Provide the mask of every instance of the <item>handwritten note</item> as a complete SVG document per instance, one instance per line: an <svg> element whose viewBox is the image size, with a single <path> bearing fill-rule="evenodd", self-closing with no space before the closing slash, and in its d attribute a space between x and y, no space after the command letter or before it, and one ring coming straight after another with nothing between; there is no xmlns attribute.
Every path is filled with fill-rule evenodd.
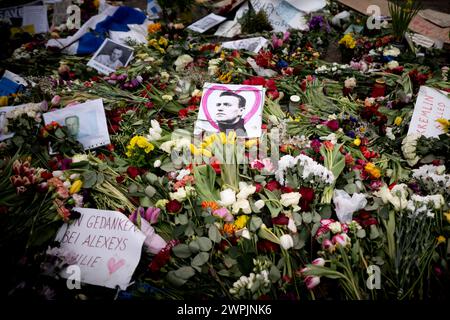
<svg viewBox="0 0 450 320"><path fill-rule="evenodd" d="M419 133L427 137L436 137L443 133L442 127L436 120L440 118L450 119L450 101L445 92L441 91L425 86L421 86L419 92L416 102L407 135Z"/></svg>
<svg viewBox="0 0 450 320"><path fill-rule="evenodd" d="M81 282L111 288L119 287L125 291L129 284L132 276L140 260L141 251L145 236L126 216L119 212L84 208L74 208L81 214L80 218L70 225L64 225L58 232L56 238L61 244L60 248L75 255L76 265L80 268ZM61 275L65 279L71 275L64 270Z"/></svg>
<svg viewBox="0 0 450 320"><path fill-rule="evenodd" d="M30 25L34 25L35 33L45 33L49 31L49 27L47 13L47 6L25 6L23 9L23 17L22 26Z"/></svg>

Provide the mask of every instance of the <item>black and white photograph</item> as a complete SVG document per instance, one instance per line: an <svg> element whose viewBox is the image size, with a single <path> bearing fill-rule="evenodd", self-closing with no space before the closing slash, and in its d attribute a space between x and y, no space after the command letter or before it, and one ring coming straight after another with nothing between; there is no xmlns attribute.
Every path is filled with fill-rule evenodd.
<svg viewBox="0 0 450 320"><path fill-rule="evenodd" d="M189 29L199 33L202 33L206 31L220 23L226 20L226 18L212 13L197 21L191 25L187 27Z"/></svg>
<svg viewBox="0 0 450 320"><path fill-rule="evenodd" d="M104 74L109 74L114 71L118 68L127 66L132 58L134 49L132 48L115 42L110 39L106 39L88 63L88 67L89 66Z"/></svg>
<svg viewBox="0 0 450 320"><path fill-rule="evenodd" d="M256 138L261 136L262 115L262 111L264 103L264 89L262 86L244 85L220 84L206 83L203 88L203 93L198 117L195 126L194 134L200 134L203 132L224 132L235 131L237 135L241 137Z"/></svg>
<svg viewBox="0 0 450 320"><path fill-rule="evenodd" d="M70 134L78 141L82 144L85 150L91 149L110 144L110 140L108 132L106 118L104 109L102 99L96 99L79 104L43 114L45 124L48 124L54 121L58 122L61 126L66 126Z"/></svg>

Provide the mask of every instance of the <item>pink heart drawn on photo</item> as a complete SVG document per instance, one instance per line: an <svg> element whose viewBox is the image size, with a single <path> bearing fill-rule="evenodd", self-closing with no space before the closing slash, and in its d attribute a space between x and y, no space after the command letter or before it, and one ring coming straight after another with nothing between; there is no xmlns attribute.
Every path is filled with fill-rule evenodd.
<svg viewBox="0 0 450 320"><path fill-rule="evenodd" d="M123 259L121 259L116 262L116 261L113 257L108 260L107 265L109 272L110 275L115 272L123 266L125 265L125 260Z"/></svg>
<svg viewBox="0 0 450 320"><path fill-rule="evenodd" d="M257 112L261 102L262 98L262 91L250 86L244 86L237 90L232 90L224 86L219 85L215 85L206 89L202 101L202 109L208 121L214 129L219 129L218 125L212 118L207 107L208 103L207 102L210 95L216 90L225 91L229 91L237 94L243 91L250 91L254 92L255 96L255 101L249 113L244 116L244 124L248 122Z"/></svg>

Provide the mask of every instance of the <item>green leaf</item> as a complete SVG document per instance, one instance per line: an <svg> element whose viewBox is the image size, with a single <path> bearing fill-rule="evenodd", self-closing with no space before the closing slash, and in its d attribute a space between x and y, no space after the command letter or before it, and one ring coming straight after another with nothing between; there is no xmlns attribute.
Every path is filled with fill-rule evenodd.
<svg viewBox="0 0 450 320"><path fill-rule="evenodd" d="M194 240L190 242L188 246L189 246L190 251L194 254L198 253L200 251L200 247L198 241L196 240Z"/></svg>
<svg viewBox="0 0 450 320"><path fill-rule="evenodd" d="M173 250L174 255L180 258L186 258L190 257L192 253L190 250L188 245L184 244L178 244L177 246L173 247L172 252Z"/></svg>
<svg viewBox="0 0 450 320"><path fill-rule="evenodd" d="M166 277L169 283L176 287L180 287L186 283L188 281L186 280L181 278L176 275L176 271L169 271Z"/></svg>
<svg viewBox="0 0 450 320"><path fill-rule="evenodd" d="M140 197L140 206L145 207L151 207L152 205L152 203L149 198L145 196L146 197Z"/></svg>
<svg viewBox="0 0 450 320"><path fill-rule="evenodd" d="M62 129L60 128L58 128L55 132L55 136L60 139L64 138L65 136L65 135Z"/></svg>
<svg viewBox="0 0 450 320"><path fill-rule="evenodd" d="M170 162L165 163L160 166L160 169L166 172L168 172L175 171L176 169L173 163L169 161Z"/></svg>
<svg viewBox="0 0 450 320"><path fill-rule="evenodd" d="M208 236L210 240L216 243L218 243L220 242L222 238L220 233L216 225L211 225L208 231Z"/></svg>
<svg viewBox="0 0 450 320"><path fill-rule="evenodd" d="M175 217L175 223L178 224L185 225L189 223L188 218L186 214L180 214Z"/></svg>
<svg viewBox="0 0 450 320"><path fill-rule="evenodd" d="M274 283L280 279L281 278L281 274L279 269L276 266L272 265L269 274L269 279Z"/></svg>
<svg viewBox="0 0 450 320"><path fill-rule="evenodd" d="M206 252L210 250L211 250L212 246L212 242L209 238L205 237L199 237L197 240L198 243L201 251L205 251Z"/></svg>
<svg viewBox="0 0 450 320"><path fill-rule="evenodd" d="M194 257L191 263L192 266L197 266L197 267L201 266L206 263L209 259L209 254L206 252L200 252Z"/></svg>
<svg viewBox="0 0 450 320"><path fill-rule="evenodd" d="M195 275L195 271L192 267L188 266L184 266L175 271L175 276L184 280L188 280L190 278Z"/></svg>
<svg viewBox="0 0 450 320"><path fill-rule="evenodd" d="M304 212L302 215L302 219L304 223L308 224L312 222L312 213L310 212Z"/></svg>
<svg viewBox="0 0 450 320"><path fill-rule="evenodd" d="M91 188L96 184L97 180L97 175L95 172L89 171L87 172L85 172L82 174L83 178L83 188Z"/></svg>

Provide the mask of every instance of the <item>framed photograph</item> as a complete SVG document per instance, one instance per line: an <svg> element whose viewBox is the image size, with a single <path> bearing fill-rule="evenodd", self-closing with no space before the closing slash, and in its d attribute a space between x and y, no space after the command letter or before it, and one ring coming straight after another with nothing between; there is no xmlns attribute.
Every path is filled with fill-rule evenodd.
<svg viewBox="0 0 450 320"><path fill-rule="evenodd" d="M127 66L131 60L133 56L134 49L128 46L123 45L113 41L110 39L105 39L105 40L88 63L87 65L91 67L104 74L109 74L113 72L120 67Z"/></svg>
<svg viewBox="0 0 450 320"><path fill-rule="evenodd" d="M212 13L199 20L187 27L189 29L199 33L202 33L222 22L227 19L225 17L219 16L215 14Z"/></svg>
<svg viewBox="0 0 450 320"><path fill-rule="evenodd" d="M194 134L200 134L203 132L223 132L227 133L232 130L240 137L256 138L261 136L262 114L265 94L265 90L262 86L244 85L223 84L205 83L199 112L197 120L195 124Z"/></svg>
<svg viewBox="0 0 450 320"><path fill-rule="evenodd" d="M91 149L110 144L110 140L107 125L102 99L96 99L55 111L49 112L43 114L44 121L46 125L54 121L68 128L69 133L75 137L84 147L85 150Z"/></svg>

